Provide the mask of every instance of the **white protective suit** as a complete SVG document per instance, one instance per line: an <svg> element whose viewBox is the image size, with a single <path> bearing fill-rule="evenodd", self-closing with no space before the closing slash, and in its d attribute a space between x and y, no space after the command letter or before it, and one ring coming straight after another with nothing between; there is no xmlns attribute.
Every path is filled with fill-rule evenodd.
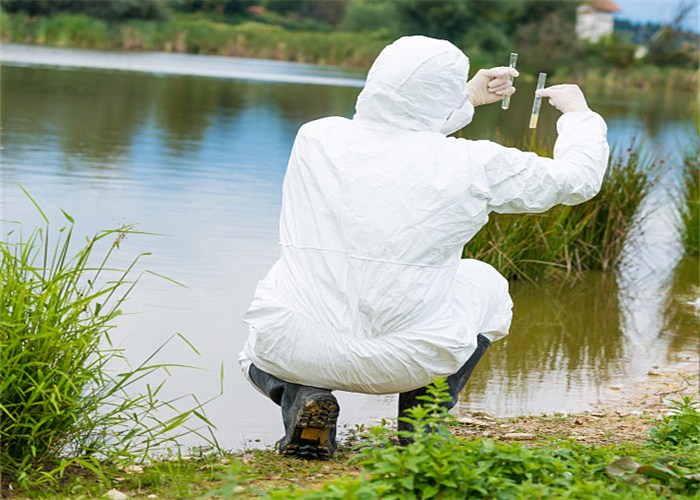
<svg viewBox="0 0 700 500"><path fill-rule="evenodd" d="M487 142L445 137L468 123L474 113L465 90L469 67L468 58L450 42L416 36L402 38L383 50L369 72L366 84L358 98L354 119L331 117L307 123L297 133L284 182L280 230L281 256L258 287L245 318L251 333L239 360L246 375L251 362L264 371L290 382L330 389L377 394L404 392L426 385L436 377L454 374L473 353L479 332L494 340L508 334L512 305L506 280L491 266L474 260L460 260L463 245L487 222L489 212L508 213L542 212L557 204L575 205L593 197L599 190L608 159L605 121L595 112L566 113L558 120L554 160Z"/></svg>

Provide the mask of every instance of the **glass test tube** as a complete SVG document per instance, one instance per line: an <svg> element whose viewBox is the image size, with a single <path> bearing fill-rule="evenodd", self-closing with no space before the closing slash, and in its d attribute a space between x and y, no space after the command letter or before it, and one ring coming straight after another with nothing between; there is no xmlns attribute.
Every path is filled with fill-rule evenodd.
<svg viewBox="0 0 700 500"><path fill-rule="evenodd" d="M533 129L537 127L537 125L541 104L542 98L537 96L536 96L533 103L529 128ZM544 88L545 84L546 77L546 73L539 73L536 90L540 90Z"/></svg>
<svg viewBox="0 0 700 500"><path fill-rule="evenodd" d="M516 68L516 66L518 55L517 53L510 53L510 59L509 68ZM502 101L502 106L501 104L502 109L507 110L510 104L510 94L508 94L503 96ZM509 85L510 83L512 86L513 78L512 75L509 79Z"/></svg>

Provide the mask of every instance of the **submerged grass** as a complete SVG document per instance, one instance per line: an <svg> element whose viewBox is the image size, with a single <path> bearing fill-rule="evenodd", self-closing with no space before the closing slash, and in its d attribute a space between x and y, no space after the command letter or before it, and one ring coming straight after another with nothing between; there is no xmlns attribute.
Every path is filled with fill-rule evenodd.
<svg viewBox="0 0 700 500"><path fill-rule="evenodd" d="M489 222L465 247L463 256L484 261L492 265L508 278L536 281L542 279L558 279L574 276L582 271L595 270L609 271L619 267L624 249L641 220L640 209L643 201L656 181L663 162L643 155L639 145L634 143L622 153L612 154L600 191L591 201L571 207L559 205L542 214L492 214ZM526 148L547 156L548 152L544 145L530 142Z"/></svg>
<svg viewBox="0 0 700 500"><path fill-rule="evenodd" d="M7 234L0 243L0 344L2 352L0 371L0 453L3 487L27 488L54 481L70 468L81 467L103 477L105 462L131 463L166 445L175 446L178 435L194 432L213 445L213 436L199 433L211 426L196 398L190 409L182 411L180 398L162 399L163 382L155 387L145 383L154 375L174 365L156 364L153 360L160 348L136 368L114 373L116 365L128 365L121 351L112 346L110 336L114 319L121 314L121 306L136 282L131 277L137 257L126 270L119 271L110 267L109 262L127 234L137 234L132 226L98 233L73 255L73 219L65 213L69 224L59 230L53 247L48 220L41 211L45 224L25 238L20 229ZM145 385L145 393L134 393L135 387Z"/></svg>
<svg viewBox="0 0 700 500"><path fill-rule="evenodd" d="M689 150L683 158L681 188L681 192L678 198L679 228L683 249L686 255L691 256L696 256L700 255L700 148L696 150Z"/></svg>

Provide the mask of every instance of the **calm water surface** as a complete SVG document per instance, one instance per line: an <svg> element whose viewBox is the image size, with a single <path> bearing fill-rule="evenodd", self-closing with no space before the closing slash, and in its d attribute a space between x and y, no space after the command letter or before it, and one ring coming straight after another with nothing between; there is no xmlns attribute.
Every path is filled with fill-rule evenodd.
<svg viewBox="0 0 700 500"><path fill-rule="evenodd" d="M26 188L49 216L54 230L65 224L60 208L76 219L76 234L85 235L135 222L141 231L160 235L131 235L118 252L117 263L126 264L138 254L149 251L139 266L182 283L186 288L146 273L123 309L134 314L121 317L113 338L135 365L178 331L195 344L201 356L194 355L182 342L170 343L158 360L197 366L198 370L176 370L166 386L169 396L193 392L202 401L219 394L222 365L224 394L207 407L221 445L234 449L257 439L269 445L282 435L278 408L253 390L238 371L237 355L248 333L242 318L256 284L278 256L277 229L282 180L296 130L304 122L329 115L351 116L364 74L347 70L277 62L156 54L121 54L5 45L2 72L2 201L3 237L21 221L27 233L41 218L17 184ZM687 97L675 94L608 93L586 88L590 105L607 119L611 143L626 147L633 136L645 137L647 150L670 157L664 180L652 197L650 214L620 276L591 273L576 283L543 285L511 284L516 313L510 336L495 345L478 370L456 411L479 410L499 414L579 411L613 395L612 387L643 375L654 366L665 366L697 356L697 324L690 303L699 272L697 262L678 262L679 255L670 200L678 151L695 140ZM495 106L477 111L475 122L463 131L467 138L491 138L497 129L506 140L525 137L532 92L530 85L521 84L508 113ZM396 397L340 394L342 424L353 425L395 415ZM544 105L538 133L552 140L557 113Z"/></svg>

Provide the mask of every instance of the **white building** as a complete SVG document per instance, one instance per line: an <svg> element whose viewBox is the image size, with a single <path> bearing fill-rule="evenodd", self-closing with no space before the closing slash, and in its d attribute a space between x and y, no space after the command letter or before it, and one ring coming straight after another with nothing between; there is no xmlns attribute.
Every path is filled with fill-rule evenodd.
<svg viewBox="0 0 700 500"><path fill-rule="evenodd" d="M601 37L612 34L614 30L614 22L613 13L622 10L611 0L587 0L577 7L577 12L576 33L578 38L594 42L598 41Z"/></svg>

